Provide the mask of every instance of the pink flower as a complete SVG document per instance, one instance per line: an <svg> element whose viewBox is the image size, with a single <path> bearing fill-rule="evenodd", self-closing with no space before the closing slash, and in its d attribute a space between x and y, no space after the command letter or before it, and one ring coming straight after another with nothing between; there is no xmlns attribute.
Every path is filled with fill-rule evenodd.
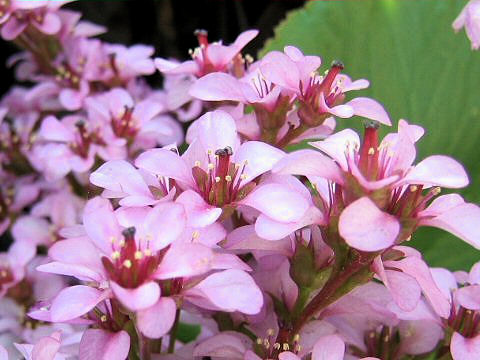
<svg viewBox="0 0 480 360"><path fill-rule="evenodd" d="M313 73L320 65L320 58L313 56L304 56L300 50L292 46L286 46L283 53L274 50L263 57L260 69L265 78L281 87L285 91L295 94L300 102L299 111L299 116L302 121L309 126L320 125L326 117L332 115L347 119L355 115L365 117L387 125L391 125L389 117L382 105L371 99L362 97L356 98L342 105L344 101L346 92L365 88L370 84L364 79L352 82L347 76L339 74L344 66L339 62L334 62L327 75L323 77Z"/></svg>
<svg viewBox="0 0 480 360"><path fill-rule="evenodd" d="M113 56L114 71L118 77L124 80L129 80L142 75L152 75L155 71L155 67L151 57L154 53L154 47L138 44L128 48L119 44L114 44L112 45L107 45L106 48L107 53Z"/></svg>
<svg viewBox="0 0 480 360"><path fill-rule="evenodd" d="M480 0L471 0L462 10L461 12L452 24L453 29L457 32L464 26L467 35L471 42L472 49L477 51L480 47Z"/></svg>
<svg viewBox="0 0 480 360"><path fill-rule="evenodd" d="M199 43L199 47L195 49L192 55L193 59L179 64L175 62L159 58L155 59L155 64L158 70L166 74L193 74L200 77L212 72L222 71L223 72L227 71L230 64L245 45L253 39L258 34L258 30L249 30L244 32L239 35L233 44L226 46L220 42L214 43L209 43L207 38L208 34L205 30L198 30L196 33Z"/></svg>
<svg viewBox="0 0 480 360"><path fill-rule="evenodd" d="M206 114L195 122L193 132L197 134L195 139L182 156L165 149L155 149L147 151L140 155L135 162L136 166L154 174L175 179L181 188L186 190L176 200L185 206L189 215L189 224L196 227L208 225L216 221L224 210L226 218L236 206L243 205L253 207L276 221L286 223L300 220L308 208L308 202L295 191L279 183L273 183L256 185L253 180L270 170L277 161L284 156L283 152L265 143L253 141L240 144L233 119L227 113L218 110ZM270 197L270 201L265 200Z"/></svg>

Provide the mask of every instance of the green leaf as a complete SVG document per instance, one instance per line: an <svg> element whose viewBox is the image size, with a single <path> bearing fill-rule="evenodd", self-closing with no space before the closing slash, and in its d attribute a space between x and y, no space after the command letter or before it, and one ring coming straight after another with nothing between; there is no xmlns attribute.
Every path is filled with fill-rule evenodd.
<svg viewBox="0 0 480 360"><path fill-rule="evenodd" d="M450 25L467 1L453 0L423 0L411 1L389 0L344 0L340 1L311 1L302 9L291 12L277 28L273 39L269 40L261 53L271 50L280 50L286 45L294 45L300 48L307 54L321 55L326 70L333 59L341 59L345 65L345 72L355 79L366 78L372 83L370 89L355 92L355 96L370 96L383 103L390 114L395 128L397 119L403 118L423 126L426 130L426 136L420 141L418 160L430 154L444 154L453 156L465 165L471 176L471 186L462 192L468 201L477 203L480 199L480 164L478 155L480 127L480 52L472 52L464 32L455 35ZM480 258L479 252L443 231L422 228L411 243L423 251L426 258L432 266L444 266L454 269L467 269ZM338 119L339 128L350 127L361 128L360 118L346 120Z"/></svg>
<svg viewBox="0 0 480 360"><path fill-rule="evenodd" d="M178 326L177 339L181 341L183 343L187 343L192 341L196 339L200 333L201 331L201 326L196 324L192 324L180 322Z"/></svg>

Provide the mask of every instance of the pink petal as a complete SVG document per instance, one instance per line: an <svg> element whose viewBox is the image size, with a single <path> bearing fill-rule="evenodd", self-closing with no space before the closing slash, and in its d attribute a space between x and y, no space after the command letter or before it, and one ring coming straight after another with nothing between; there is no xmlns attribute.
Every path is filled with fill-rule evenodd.
<svg viewBox="0 0 480 360"><path fill-rule="evenodd" d="M7 350L1 345L0 346L0 360L8 360L9 358Z"/></svg>
<svg viewBox="0 0 480 360"><path fill-rule="evenodd" d="M162 249L176 240L181 235L185 228L186 222L186 214L183 206L179 204L171 202L165 202L157 205L150 211L144 220L144 225L146 234L151 234L152 238L149 245L151 249L155 251Z"/></svg>
<svg viewBox="0 0 480 360"><path fill-rule="evenodd" d="M480 310L480 285L474 285L470 286L466 286L462 288L456 290L454 294L456 300L455 303L457 303L463 307L467 309L477 311L475 310Z"/></svg>
<svg viewBox="0 0 480 360"><path fill-rule="evenodd" d="M197 138L201 145L204 151L210 151L214 152L219 149L223 149L230 146L235 153L239 143L235 122L232 116L228 113L222 110L216 110L214 111L208 112L201 117L196 121L197 125Z"/></svg>
<svg viewBox="0 0 480 360"><path fill-rule="evenodd" d="M286 174L310 176L318 176L335 182L342 185L344 181L343 178L342 173L338 165L331 159L317 151L306 149L300 150L291 153L276 163L272 170L272 172L280 174Z"/></svg>
<svg viewBox="0 0 480 360"><path fill-rule="evenodd" d="M343 340L337 335L326 335L319 339L316 343L313 349L312 356L312 360L343 360L345 352L345 344Z"/></svg>
<svg viewBox="0 0 480 360"><path fill-rule="evenodd" d="M101 272L103 268L100 259L100 254L97 248L86 238L73 238L55 242L54 244L49 250L48 255L54 260L65 263L82 265L94 271Z"/></svg>
<svg viewBox="0 0 480 360"><path fill-rule="evenodd" d="M110 280L110 285L116 298L127 308L132 311L134 311L146 309L154 305L158 300L160 296L160 289L159 285L155 282L151 281L143 284L133 289L129 288L125 288Z"/></svg>
<svg viewBox="0 0 480 360"><path fill-rule="evenodd" d="M52 336L42 337L34 346L32 352L32 360L53 360L55 357L59 349L61 344L60 339L55 338L53 333ZM56 334L59 335L59 333Z"/></svg>
<svg viewBox="0 0 480 360"><path fill-rule="evenodd" d="M397 219L393 216L379 210L375 204L367 197L363 197L350 204L344 210L340 216L339 223L339 230L340 234L350 246L362 251L376 251L388 248L393 245L400 230L400 225Z"/></svg>
<svg viewBox="0 0 480 360"><path fill-rule="evenodd" d="M174 323L176 310L176 305L174 299L167 297L161 297L156 304L146 309L138 311L136 315L137 317L137 325L140 331L146 336L150 338L159 338L168 333Z"/></svg>
<svg viewBox="0 0 480 360"><path fill-rule="evenodd" d="M301 360L300 357L299 357L293 353L289 351L285 351L281 353L280 353L278 357L279 360Z"/></svg>
<svg viewBox="0 0 480 360"><path fill-rule="evenodd" d="M97 197L87 202L84 210L83 221L86 233L96 246L104 252L104 254L110 254L112 251L111 240L119 241L121 238L121 231L113 211L112 205L108 200Z"/></svg>
<svg viewBox="0 0 480 360"><path fill-rule="evenodd" d="M17 37L25 30L28 25L28 22L24 20L18 20L15 16L11 16L6 23L2 25L1 31L1 35L3 39L9 41L13 40Z"/></svg>
<svg viewBox="0 0 480 360"><path fill-rule="evenodd" d="M67 287L58 294L53 301L51 307L51 318L53 322L62 322L74 319L83 315L93 309L97 304L105 299L106 292L87 286L81 285L77 285L75 286Z"/></svg>
<svg viewBox="0 0 480 360"><path fill-rule="evenodd" d="M449 299L444 296L444 295L436 285L435 281L434 281L429 268L422 259L414 257L408 257L398 261L392 262L392 266L401 270L405 273L414 277L422 289L424 294L438 315L447 319L450 314L450 304Z"/></svg>
<svg viewBox="0 0 480 360"><path fill-rule="evenodd" d="M256 233L261 237L268 240L279 240L287 236L297 230L309 225L316 224L323 224L325 221L323 214L319 209L314 206L311 206L298 221L285 223L274 220L263 214L258 217L255 226Z"/></svg>
<svg viewBox="0 0 480 360"><path fill-rule="evenodd" d="M119 192L131 195L141 195L146 197L150 197L152 196L147 185L137 169L135 169L129 162L122 160L111 160L102 165L90 175L90 182L95 185L112 191Z"/></svg>
<svg viewBox="0 0 480 360"><path fill-rule="evenodd" d="M51 12L47 12L44 17L42 23L40 24L35 21L33 22L36 28L40 30L42 32L46 34L51 35L58 33L61 28L62 24L60 19L58 15L55 13Z"/></svg>
<svg viewBox="0 0 480 360"><path fill-rule="evenodd" d="M135 161L135 166L148 171L154 174L172 178L180 181L193 188L194 184L190 166L189 168L184 160L177 154L167 149L153 149L143 152Z"/></svg>
<svg viewBox="0 0 480 360"><path fill-rule="evenodd" d="M114 333L99 329L89 329L85 331L80 343L79 356L79 360L125 360L128 355L130 347L130 337L126 331L121 331Z"/></svg>
<svg viewBox="0 0 480 360"><path fill-rule="evenodd" d="M75 140L74 134L61 122L57 118L53 116L48 116L43 120L40 128L39 135L42 139L53 141L66 142L71 142Z"/></svg>
<svg viewBox="0 0 480 360"><path fill-rule="evenodd" d="M232 101L245 102L246 100L245 96L242 90L242 83L231 75L224 73L216 72L214 73L208 74L197 80L191 87L189 91L190 95L204 101L222 101L227 100Z"/></svg>
<svg viewBox="0 0 480 360"><path fill-rule="evenodd" d="M421 219L421 225L433 226L449 232L460 238L474 247L480 250L480 228L478 225L480 222L480 207L474 204L469 203L465 203L460 205L456 206L433 218L429 218ZM432 205L436 202L434 201Z"/></svg>
<svg viewBox="0 0 480 360"><path fill-rule="evenodd" d="M163 59L161 58L155 58L154 61L156 68L161 72L168 74L194 74L198 72L199 68L196 62L191 60L180 63Z"/></svg>
<svg viewBox="0 0 480 360"><path fill-rule="evenodd" d="M452 355L453 360L476 360L480 358L480 334L472 338L464 338L460 333L454 332L451 340L450 347L450 351Z"/></svg>
<svg viewBox="0 0 480 360"><path fill-rule="evenodd" d="M85 281L93 281L100 282L104 279L98 272L93 270L86 266L77 264L67 264L60 262L53 261L47 264L41 265L36 268L37 271L49 273L56 274L71 276L75 277L80 280Z"/></svg>
<svg viewBox="0 0 480 360"><path fill-rule="evenodd" d="M247 336L237 332L229 331L225 331L211 337L197 345L194 350L193 355L194 357L208 356L219 357L231 360L242 360L244 359L243 355L247 349L251 348L252 342Z"/></svg>
<svg viewBox="0 0 480 360"><path fill-rule="evenodd" d="M185 191L177 198L176 202L183 205L185 209L188 220L188 226L193 227L204 227L213 224L220 216L222 212L222 209L210 205L206 203L202 197L196 192L192 190Z"/></svg>
<svg viewBox="0 0 480 360"><path fill-rule="evenodd" d="M451 188L459 188L467 186L469 182L468 176L465 171L462 165L455 160L447 156L437 155L428 157L416 165L406 176L403 180L404 182L412 184L421 184Z"/></svg>
<svg viewBox="0 0 480 360"><path fill-rule="evenodd" d="M262 293L251 277L246 273L240 270L231 269L212 274L195 286L192 290L200 293L210 301L214 306L227 312L231 312L238 311L247 314L253 315L258 313L262 307L263 303L263 297Z"/></svg>
<svg viewBox="0 0 480 360"><path fill-rule="evenodd" d="M286 155L284 152L272 146L262 142L256 141L249 141L244 143L243 143L234 155L234 161L241 166L245 165L244 175L246 176L242 183L242 185L252 180L258 176L272 169L275 164Z"/></svg>
<svg viewBox="0 0 480 360"><path fill-rule="evenodd" d="M391 121L388 114L385 110L383 106L376 101L372 99L363 97L358 97L346 103L353 108L355 115L367 118L373 120L377 121L388 126L391 126Z"/></svg>
<svg viewBox="0 0 480 360"><path fill-rule="evenodd" d="M213 262L214 255L211 249L203 245L195 243L179 243L171 246L162 260L155 274L156 279L165 279L194 276L202 274L210 270Z"/></svg>
<svg viewBox="0 0 480 360"><path fill-rule="evenodd" d="M265 77L267 79L273 83L293 91L299 91L300 77L299 69L295 63L290 57L278 51L272 51L267 54L263 58L260 66L261 72Z"/></svg>
<svg viewBox="0 0 480 360"><path fill-rule="evenodd" d="M250 206L263 213L272 219L282 222L292 222L300 220L302 218L309 207L308 201L300 194L282 185L272 183L258 186L246 198L239 202L239 204Z"/></svg>

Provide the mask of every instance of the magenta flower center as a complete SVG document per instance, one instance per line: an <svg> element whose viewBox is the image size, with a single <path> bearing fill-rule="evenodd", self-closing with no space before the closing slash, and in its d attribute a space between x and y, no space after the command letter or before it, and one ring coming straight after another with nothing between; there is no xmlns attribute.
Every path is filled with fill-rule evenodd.
<svg viewBox="0 0 480 360"><path fill-rule="evenodd" d="M137 133L139 129L138 125L135 120L132 116L133 112L133 108L130 108L125 105L123 113L122 111L119 117L112 114L112 127L114 132L116 136L121 137L130 138L134 138Z"/></svg>
<svg viewBox="0 0 480 360"><path fill-rule="evenodd" d="M85 122L79 121L75 124L78 130L75 136L75 142L70 143L70 147L73 152L81 157L86 158L88 157L91 144L105 145L105 142L99 136L96 131L90 133L87 129Z"/></svg>
<svg viewBox="0 0 480 360"><path fill-rule="evenodd" d="M2 290L4 285L7 284L11 283L14 279L13 275L9 266L4 264L2 265L0 265L0 290Z"/></svg>
<svg viewBox="0 0 480 360"><path fill-rule="evenodd" d="M480 312L471 310L461 307L457 310L452 307L451 315L447 321L448 326L455 331L459 333L466 338L472 338L480 333Z"/></svg>
<svg viewBox="0 0 480 360"><path fill-rule="evenodd" d="M219 207L229 204L246 196L252 190L255 184L250 182L247 186L242 186L242 181L246 179L245 169L246 163L242 164L238 164L231 161L231 157L234 153L230 147L222 149L216 150L214 155L208 151L208 159L207 172L200 167L201 164L198 161L192 169L192 173L197 185L199 192L207 203Z"/></svg>
<svg viewBox="0 0 480 360"><path fill-rule="evenodd" d="M135 228L131 227L122 232L124 239L117 244L117 239L111 239L112 245L112 253L110 257L102 257L102 262L106 271L111 279L120 285L125 288L135 288L149 280L157 268L163 255L161 252L152 252L147 245L144 249L140 248L135 240Z"/></svg>
<svg viewBox="0 0 480 360"><path fill-rule="evenodd" d="M8 11L10 7L11 4L10 0L0 0L0 18L4 16Z"/></svg>

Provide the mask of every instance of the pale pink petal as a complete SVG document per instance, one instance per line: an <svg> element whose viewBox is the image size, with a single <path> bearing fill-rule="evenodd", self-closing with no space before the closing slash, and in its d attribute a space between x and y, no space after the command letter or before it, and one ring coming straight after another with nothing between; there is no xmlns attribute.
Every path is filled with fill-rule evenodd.
<svg viewBox="0 0 480 360"><path fill-rule="evenodd" d="M232 116L228 113L222 110L217 110L208 112L201 117L196 121L197 125L197 140L199 141L202 148L205 152L209 150L213 152L219 149L223 149L229 147L235 152L239 143L235 122Z"/></svg>
<svg viewBox="0 0 480 360"><path fill-rule="evenodd" d="M182 193L176 200L177 203L182 204L185 208L186 214L188 221L188 226L193 227L204 227L213 224L220 216L222 212L222 209L210 205L206 203L204 199L196 192L192 190L187 190Z"/></svg>
<svg viewBox="0 0 480 360"><path fill-rule="evenodd" d="M340 215L339 224L339 230L340 234L350 246L363 251L378 251L389 247L393 245L400 231L400 225L397 219L393 216L379 210L375 204L367 197L363 197L348 205Z"/></svg>
<svg viewBox="0 0 480 360"><path fill-rule="evenodd" d="M58 33L61 28L62 24L60 19L58 15L55 13L51 12L47 12L44 17L42 23L40 24L35 21L33 23L37 29L46 34L51 35Z"/></svg>
<svg viewBox="0 0 480 360"><path fill-rule="evenodd" d="M74 319L83 315L95 307L100 302L105 299L106 293L105 291L101 291L91 287L82 285L76 285L64 289L54 299L51 306L51 318L53 322L62 322Z"/></svg>
<svg viewBox="0 0 480 360"><path fill-rule="evenodd" d="M468 282L471 284L480 284L480 262L476 262L472 267L468 276Z"/></svg>
<svg viewBox="0 0 480 360"><path fill-rule="evenodd" d="M346 156L346 152L352 152L355 148L359 148L360 144L360 139L357 133L350 129L346 129L329 136L326 140L308 143L322 151L332 158L341 166L344 171L348 171L348 166Z"/></svg>
<svg viewBox="0 0 480 360"><path fill-rule="evenodd" d="M345 344L343 340L337 335L328 335L319 339L316 343L313 349L312 356L312 360L343 360L345 352Z"/></svg>
<svg viewBox="0 0 480 360"><path fill-rule="evenodd" d="M188 277L202 274L210 270L214 258L214 254L211 249L201 244L193 243L179 243L171 246L162 260L154 276L158 279L167 279L181 277Z"/></svg>
<svg viewBox="0 0 480 360"><path fill-rule="evenodd" d="M49 336L41 338L34 346L32 352L32 360L54 360L59 349L61 344L59 337L60 333L58 332Z"/></svg>
<svg viewBox="0 0 480 360"><path fill-rule="evenodd" d="M75 264L82 265L101 274L103 267L100 260L101 254L95 246L86 238L73 238L71 239L66 239L61 241L55 242L51 248L50 248L48 253L51 258L56 261L69 264Z"/></svg>
<svg viewBox="0 0 480 360"><path fill-rule="evenodd" d="M279 51L271 51L263 57L260 68L264 77L273 83L293 91L299 92L300 79L300 75L298 67L290 57Z"/></svg>
<svg viewBox="0 0 480 360"><path fill-rule="evenodd" d="M126 331L120 331L115 333L100 329L89 329L85 331L80 343L79 354L79 360L125 360L128 355L130 347L130 337Z"/></svg>
<svg viewBox="0 0 480 360"><path fill-rule="evenodd" d="M77 279L85 281L93 281L100 282L104 279L98 272L93 270L86 266L77 264L68 264L54 261L47 264L41 265L36 268L37 271L70 276L76 277Z"/></svg>
<svg viewBox="0 0 480 360"><path fill-rule="evenodd" d="M286 174L310 176L318 176L335 182L342 185L344 181L342 173L338 165L331 159L317 151L307 149L303 149L291 153L276 163L272 170L272 172L280 174Z"/></svg>
<svg viewBox="0 0 480 360"><path fill-rule="evenodd" d="M298 221L292 222L281 222L274 220L263 214L258 217L255 226L256 233L261 237L268 240L279 240L287 236L297 230L309 225L316 224L324 224L325 220L323 213L315 206L310 206L304 214Z"/></svg>
<svg viewBox="0 0 480 360"><path fill-rule="evenodd" d="M43 120L40 128L39 135L42 139L53 141L70 142L75 140L74 134L61 122L57 118L53 116L48 116Z"/></svg>
<svg viewBox="0 0 480 360"><path fill-rule="evenodd" d="M282 222L294 222L299 220L302 218L309 207L309 203L302 195L297 192L293 191L285 186L278 184L271 183L258 186L244 199L238 203L240 204L250 206L263 213L272 219Z"/></svg>
<svg viewBox="0 0 480 360"><path fill-rule="evenodd" d="M0 360L9 360L8 353L6 349L1 345L0 346Z"/></svg>
<svg viewBox="0 0 480 360"><path fill-rule="evenodd" d="M176 307L175 301L171 298L162 296L156 304L146 309L138 311L136 314L137 318L137 326L142 333L149 338L160 338L170 331L175 319Z"/></svg>
<svg viewBox="0 0 480 360"><path fill-rule="evenodd" d="M401 270L405 273L415 278L422 289L425 296L429 301L433 308L440 317L447 318L450 314L450 305L449 298L446 298L437 286L432 276L429 268L422 259L414 257L407 257L401 260L392 262L392 266Z"/></svg>
<svg viewBox="0 0 480 360"><path fill-rule="evenodd" d="M480 285L473 285L471 286L466 286L455 291L454 296L456 300L455 303L457 303L463 307L467 309L477 311L475 310L480 310Z"/></svg>
<svg viewBox="0 0 480 360"><path fill-rule="evenodd" d="M191 60L183 62L184 63L179 63L175 61L171 61L160 58L156 58L154 61L156 68L161 72L168 74L194 74L198 72L199 68L196 62Z"/></svg>
<svg viewBox="0 0 480 360"><path fill-rule="evenodd" d="M238 332L226 331L213 336L197 345L194 350L193 355L194 357L208 356L219 357L231 360L244 360L243 356L246 350L252 347L252 341L245 335Z"/></svg>
<svg viewBox="0 0 480 360"><path fill-rule="evenodd" d="M244 173L245 179L241 182L244 184L252 180L258 176L272 169L275 164L286 155L283 151L265 143L257 141L250 141L243 143L233 156L235 162L241 166L245 165Z"/></svg>
<svg viewBox="0 0 480 360"><path fill-rule="evenodd" d="M163 248L175 241L181 235L185 228L186 222L186 214L183 206L179 204L171 202L165 202L157 205L150 211L144 220L144 227L146 234L150 235L151 237L149 245L151 249L155 251Z"/></svg>
<svg viewBox="0 0 480 360"><path fill-rule="evenodd" d="M471 203L466 203L456 206L433 218L422 218L420 224L439 228L449 232L460 238L474 247L480 250L480 228L478 225L480 222L480 207Z"/></svg>
<svg viewBox="0 0 480 360"><path fill-rule="evenodd" d="M152 196L147 185L138 170L134 168L131 164L123 160L111 160L102 165L90 175L90 182L95 185L112 191L119 192L131 195L141 195L147 197L147 198Z"/></svg>
<svg viewBox="0 0 480 360"><path fill-rule="evenodd" d="M227 312L231 312L238 311L247 314L253 315L258 313L262 307L263 303L263 297L262 293L251 277L243 271L232 269L212 274L195 286L191 291L199 293L211 302L214 306Z"/></svg>
<svg viewBox="0 0 480 360"><path fill-rule="evenodd" d="M110 254L112 251L111 242L112 240L119 241L121 238L121 231L113 211L112 205L108 200L97 197L87 202L84 210L83 221L86 233L96 246L104 252L104 254Z"/></svg>
<svg viewBox="0 0 480 360"><path fill-rule="evenodd" d="M408 173L402 182L413 184L421 184L433 186L439 186L449 188L461 188L467 186L469 182L468 176L462 165L455 160L447 156L437 155L428 157L419 163L410 171Z"/></svg>
<svg viewBox="0 0 480 360"><path fill-rule="evenodd" d="M132 311L134 311L146 309L154 305L158 300L160 296L160 289L159 285L155 281L147 282L135 288L125 288L110 280L110 285L112 289L113 293L120 302L127 308Z"/></svg>
<svg viewBox="0 0 480 360"><path fill-rule="evenodd" d="M355 115L367 118L373 120L377 121L388 126L391 126L391 121L388 114L382 105L376 101L372 99L363 97L359 97L351 100L346 104L353 108Z"/></svg>
<svg viewBox="0 0 480 360"><path fill-rule="evenodd" d="M242 90L243 84L231 75L224 73L216 72L214 73L208 74L197 80L191 87L189 91L190 95L204 101L222 101L227 100L232 101L245 102L246 100L245 96Z"/></svg>
<svg viewBox="0 0 480 360"><path fill-rule="evenodd" d="M281 353L280 353L278 357L279 360L300 360L302 359L293 353L289 351L285 351Z"/></svg>
<svg viewBox="0 0 480 360"><path fill-rule="evenodd" d="M451 340L450 347L450 351L452 355L453 360L478 360L480 357L480 334L472 338L465 338L460 333L454 332Z"/></svg>
<svg viewBox="0 0 480 360"><path fill-rule="evenodd" d="M28 25L28 21L22 20L18 20L15 16L11 16L6 23L2 25L1 31L1 35L3 39L9 41L13 40L17 37L25 30Z"/></svg>
<svg viewBox="0 0 480 360"><path fill-rule="evenodd" d="M189 168L185 162L178 154L166 149L152 149L142 153L135 161L135 166L150 172L154 174L172 178L178 180L191 187L194 187L194 181L191 172L191 168Z"/></svg>

